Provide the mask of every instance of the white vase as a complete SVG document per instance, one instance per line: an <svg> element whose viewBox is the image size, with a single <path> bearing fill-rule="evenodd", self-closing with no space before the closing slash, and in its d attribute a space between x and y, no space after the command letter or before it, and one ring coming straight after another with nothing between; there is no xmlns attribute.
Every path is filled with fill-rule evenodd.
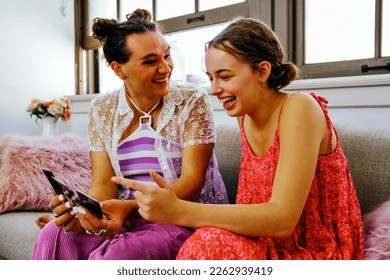
<svg viewBox="0 0 390 280"><path fill-rule="evenodd" d="M59 134L57 125L58 121L59 118L50 117L46 117L41 119L42 123L41 132L41 136L54 136Z"/></svg>

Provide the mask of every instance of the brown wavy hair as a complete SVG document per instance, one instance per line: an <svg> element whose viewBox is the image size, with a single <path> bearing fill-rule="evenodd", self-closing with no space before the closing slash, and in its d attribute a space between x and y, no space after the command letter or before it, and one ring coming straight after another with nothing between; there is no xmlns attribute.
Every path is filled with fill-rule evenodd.
<svg viewBox="0 0 390 280"><path fill-rule="evenodd" d="M258 64L263 61L268 61L272 66L270 75L268 81L268 85L272 88L277 90L286 86L292 81L298 78L298 68L292 62L283 63L283 49L275 33L265 24L259 20L247 18L236 18L223 30L210 41L206 45L206 50L211 47L217 48L225 51L239 58L244 60L250 64L253 70L258 70Z"/></svg>

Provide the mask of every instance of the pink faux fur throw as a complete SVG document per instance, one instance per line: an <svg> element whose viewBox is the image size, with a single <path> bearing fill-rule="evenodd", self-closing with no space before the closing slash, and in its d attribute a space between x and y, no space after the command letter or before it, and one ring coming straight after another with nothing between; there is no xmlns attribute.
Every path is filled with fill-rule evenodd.
<svg viewBox="0 0 390 280"><path fill-rule="evenodd" d="M87 192L91 183L91 163L88 142L86 139L70 134L64 134L54 137L25 136L19 135L9 135L0 140L0 214L6 212L14 210L48 210L50 200L55 194L50 184L41 169L42 168L50 169L58 179L68 184L70 188Z"/></svg>
<svg viewBox="0 0 390 280"><path fill-rule="evenodd" d="M365 250L364 255L365 259L378 260L390 260L390 200L381 205L377 208L363 217L365 226L367 229L367 238L365 246Z"/></svg>

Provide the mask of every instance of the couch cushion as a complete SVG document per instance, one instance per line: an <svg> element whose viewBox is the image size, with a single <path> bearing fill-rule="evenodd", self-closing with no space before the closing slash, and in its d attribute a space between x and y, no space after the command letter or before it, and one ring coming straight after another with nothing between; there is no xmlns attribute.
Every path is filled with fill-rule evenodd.
<svg viewBox="0 0 390 280"><path fill-rule="evenodd" d="M367 213L375 208L380 204L389 199L390 195L390 131L386 130L366 128L357 127L345 125L335 125L338 132L342 148L347 158L350 170L361 206L362 214Z"/></svg>
<svg viewBox="0 0 390 280"><path fill-rule="evenodd" d="M31 259L33 249L35 241L40 231L39 227L35 223L35 219L43 212L27 211L16 211L0 214L0 259L19 260L27 260Z"/></svg>
<svg viewBox="0 0 390 280"><path fill-rule="evenodd" d="M228 193L230 203L235 203L235 200L237 191L239 171L240 166L241 150L241 141L239 132L238 125L226 124L217 124L217 142L215 148L217 158L220 171Z"/></svg>

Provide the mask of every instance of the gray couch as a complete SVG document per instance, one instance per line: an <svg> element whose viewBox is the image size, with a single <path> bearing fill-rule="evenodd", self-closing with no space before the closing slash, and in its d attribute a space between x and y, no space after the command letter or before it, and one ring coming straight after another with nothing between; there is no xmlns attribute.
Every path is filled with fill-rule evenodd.
<svg viewBox="0 0 390 280"><path fill-rule="evenodd" d="M390 198L390 131L378 129L361 129L341 124L335 124L339 134L342 146L349 162L350 168L360 202L363 215L371 211ZM0 259L14 259L19 260L30 259L33 248L34 242L39 230L34 221L40 212L28 211L16 211L0 215ZM217 125L218 136L216 149L219 165L219 167L227 187L230 201L233 203L235 199L241 149L239 133L236 125Z"/></svg>

